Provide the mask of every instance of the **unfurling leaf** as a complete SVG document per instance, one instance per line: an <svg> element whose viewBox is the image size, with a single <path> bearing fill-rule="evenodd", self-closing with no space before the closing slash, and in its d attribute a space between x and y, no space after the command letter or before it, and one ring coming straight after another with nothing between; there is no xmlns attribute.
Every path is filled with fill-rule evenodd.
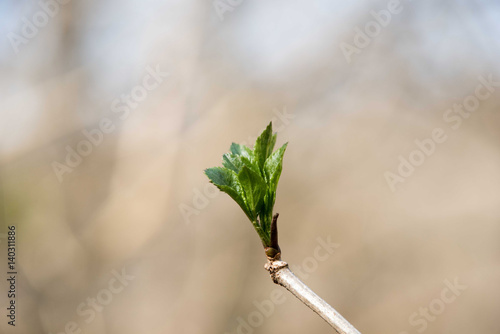
<svg viewBox="0 0 500 334"><path fill-rule="evenodd" d="M265 246L271 246L270 230L278 182L281 174L283 157L287 144L283 145L280 149L273 153L273 149L278 135L272 133L272 124L271 122L257 139L253 150L244 145L232 143L230 147L230 152L223 155L222 161L223 167L206 168L205 173L214 185L234 199L243 210L254 226Z"/></svg>
<svg viewBox="0 0 500 334"><path fill-rule="evenodd" d="M266 183L262 177L247 166L243 166L243 167L238 175L238 179L244 190L246 202L248 206L254 215L257 216L262 205L264 200L264 196L266 192Z"/></svg>
<svg viewBox="0 0 500 334"><path fill-rule="evenodd" d="M270 186L270 190L274 192L276 191L278 183L282 170L282 163L284 154L288 143L285 143L282 147L275 152L266 160L264 168L266 177Z"/></svg>
<svg viewBox="0 0 500 334"><path fill-rule="evenodd" d="M276 138L276 136L272 134L272 122L267 127L257 139L254 148L256 161L259 168L263 170L266 159L271 155L274 145Z"/></svg>
<svg viewBox="0 0 500 334"><path fill-rule="evenodd" d="M218 167L213 167L205 170L205 173L212 183L218 187L218 189L226 193L238 203L250 220L254 220L256 217L252 212L248 206L245 200L245 194L243 189L238 179L237 174L233 171L226 168Z"/></svg>

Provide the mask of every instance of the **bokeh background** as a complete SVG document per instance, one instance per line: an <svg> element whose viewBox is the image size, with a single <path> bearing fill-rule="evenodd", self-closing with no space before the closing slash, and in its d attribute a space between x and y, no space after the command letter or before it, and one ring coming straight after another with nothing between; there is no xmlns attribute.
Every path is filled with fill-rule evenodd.
<svg viewBox="0 0 500 334"><path fill-rule="evenodd" d="M297 265L309 264L309 272L303 280L364 333L499 333L500 323L500 86L493 87L488 98L455 129L443 119L446 111L475 93L481 77L500 82L500 7L497 1L401 1L398 12L357 52L346 58L341 45L353 45L359 27L362 32L378 12L388 9L388 1L155 1L0 1L2 36L0 40L0 142L1 222L0 239L2 278L6 271L6 226L15 225L18 231L18 311L16 328L6 325L7 281L0 280L1 333L277 333L332 332L329 326L290 295L259 320L257 303L268 300L275 287L263 267L265 259L258 237L240 209L229 197L212 191L202 170L218 164L232 141L250 144L270 120L278 130L278 145L289 142L275 210L280 213L280 243L285 261ZM435 128L442 128L448 139L393 190L385 178L387 172L397 173L400 155L407 159L417 147L414 141L429 138ZM452 302L439 309L442 290L455 279L467 288ZM312 266L318 237L338 244L334 254ZM131 277L120 292L109 294L109 284L119 271ZM152 70L162 74L155 88L144 94L143 81ZM67 165L69 150L92 151ZM427 320L418 312L431 306L440 311ZM93 133L95 144L85 146L86 132ZM96 306L84 316L78 307L89 310L93 297ZM96 134L103 121L109 133Z"/></svg>

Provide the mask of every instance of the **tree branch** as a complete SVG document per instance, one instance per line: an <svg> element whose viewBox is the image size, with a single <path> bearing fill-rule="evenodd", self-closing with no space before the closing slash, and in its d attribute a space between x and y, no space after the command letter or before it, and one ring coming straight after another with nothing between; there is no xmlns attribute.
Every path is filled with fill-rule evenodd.
<svg viewBox="0 0 500 334"><path fill-rule="evenodd" d="M297 277L293 273L288 267L288 265L285 261L270 259L269 260L265 267L269 272L273 281L275 283L284 287L307 306L321 317L340 334L362 334L344 318L331 306L316 294L305 284Z"/></svg>

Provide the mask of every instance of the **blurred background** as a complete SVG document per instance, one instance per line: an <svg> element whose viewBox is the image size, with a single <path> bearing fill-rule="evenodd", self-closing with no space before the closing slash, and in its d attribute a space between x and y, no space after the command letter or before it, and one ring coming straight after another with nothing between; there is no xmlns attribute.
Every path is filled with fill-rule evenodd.
<svg viewBox="0 0 500 334"><path fill-rule="evenodd" d="M16 328L7 325L7 281L0 280L1 333L279 333L332 332L332 328L288 293L272 299L282 289L273 284L263 266L266 260L257 235L236 203L209 185L202 169L219 165L231 142L251 144L271 119L278 134L277 146L289 141L275 209L280 215L280 244L285 260L296 267L304 281L364 333L500 333L500 56L500 4L495 1L261 1L235 0L197 1L99 1L0 1L2 35L0 42L0 182L1 186L0 267L7 276L6 226L17 226L18 287Z"/></svg>

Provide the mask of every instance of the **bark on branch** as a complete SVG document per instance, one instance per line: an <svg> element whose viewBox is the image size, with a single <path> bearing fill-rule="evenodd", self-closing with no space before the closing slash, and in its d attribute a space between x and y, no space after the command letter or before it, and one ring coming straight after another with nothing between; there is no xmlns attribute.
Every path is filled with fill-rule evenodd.
<svg viewBox="0 0 500 334"><path fill-rule="evenodd" d="M292 293L292 294L320 316L336 330L339 334L360 334L360 332L332 307L316 294L305 284L297 277L293 273L288 267L286 262L279 260L272 261L269 261L265 266L266 270L268 270L274 283L282 286Z"/></svg>
<svg viewBox="0 0 500 334"><path fill-rule="evenodd" d="M281 260L281 251L278 242L278 237L277 222L278 214L275 214L271 224L271 243L270 247L265 247L265 251L269 262L265 264L265 269L269 272L273 282L284 287L307 306L321 317L340 334L362 334L331 306L322 299L297 277L293 273L289 268L287 263Z"/></svg>

